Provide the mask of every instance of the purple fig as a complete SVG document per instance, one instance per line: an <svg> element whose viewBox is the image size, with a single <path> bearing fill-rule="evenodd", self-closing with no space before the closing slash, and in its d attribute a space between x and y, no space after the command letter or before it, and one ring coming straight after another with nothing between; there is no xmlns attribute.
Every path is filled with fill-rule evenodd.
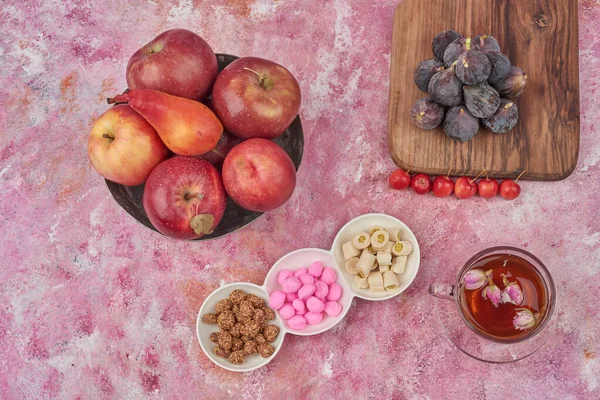
<svg viewBox="0 0 600 400"><path fill-rule="evenodd" d="M516 66L512 66L507 74L497 82L493 83L494 88L497 90L501 97L511 99L513 99L521 95L524 89L527 82L527 74L523 72L523 70Z"/></svg>
<svg viewBox="0 0 600 400"><path fill-rule="evenodd" d="M444 66L443 62L436 59L430 59L421 62L418 66L414 73L414 79L415 83L422 91L427 92L429 82L434 74L443 70Z"/></svg>
<svg viewBox="0 0 600 400"><path fill-rule="evenodd" d="M462 90L463 84L459 81L455 75L454 68L452 67L435 74L431 79L428 86L428 91L433 100L445 106L453 106L462 104L463 100L463 95Z"/></svg>
<svg viewBox="0 0 600 400"><path fill-rule="evenodd" d="M491 116L482 120L483 123L486 128L495 133L505 133L514 128L518 120L518 106L510 100L505 99L501 99L500 104L496 112Z"/></svg>
<svg viewBox="0 0 600 400"><path fill-rule="evenodd" d="M444 114L445 110L443 106L437 103L429 97L424 97L416 102L411 109L411 121L418 127L425 130L433 129L440 125L444 118Z"/></svg>
<svg viewBox="0 0 600 400"><path fill-rule="evenodd" d="M434 38L432 44L432 49L433 53L438 60L443 61L444 59L444 53L449 44L455 40L462 37L460 34L452 30L447 30L437 34Z"/></svg>
<svg viewBox="0 0 600 400"><path fill-rule="evenodd" d="M503 78L509 71L511 67L511 63L508 57L501 52L493 51L486 51L485 54L490 61L491 65L491 72L488 80L491 84L497 82Z"/></svg>
<svg viewBox="0 0 600 400"><path fill-rule="evenodd" d="M446 114L443 124L443 129L450 138L463 142L469 141L475 136L479 129L479 120L472 115L464 105L451 107Z"/></svg>
<svg viewBox="0 0 600 400"><path fill-rule="evenodd" d="M464 86L463 90L464 94L465 105L474 116L478 118L486 118L495 114L500 104L500 97L496 90L494 89L486 83L474 86Z"/></svg>
<svg viewBox="0 0 600 400"><path fill-rule="evenodd" d="M488 57L482 51L470 49L461 54L457 60L455 67L455 74L460 81L467 85L476 85L487 81L491 72L491 63Z"/></svg>
<svg viewBox="0 0 600 400"><path fill-rule="evenodd" d="M465 38L461 37L456 39L448 45L444 53L444 57L443 58L445 66L448 68L456 61L460 55L466 51L473 49L474 50L479 50L479 45L473 42L470 37Z"/></svg>
<svg viewBox="0 0 600 400"><path fill-rule="evenodd" d="M481 51L501 51L498 41L494 37L490 35L485 34L483 35L474 36L473 41L479 45Z"/></svg>

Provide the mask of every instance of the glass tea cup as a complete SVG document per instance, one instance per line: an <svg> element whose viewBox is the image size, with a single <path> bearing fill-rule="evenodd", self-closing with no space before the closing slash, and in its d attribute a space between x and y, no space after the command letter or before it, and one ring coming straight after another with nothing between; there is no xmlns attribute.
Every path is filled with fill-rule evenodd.
<svg viewBox="0 0 600 400"><path fill-rule="evenodd" d="M429 293L442 300L437 302L438 315L447 336L460 350L473 357L484 361L495 362L508 362L523 358L533 353L546 342L550 330L546 329L550 322L555 308L556 292L553 280L547 268L538 258L523 249L508 245L495 245L478 251L465 262L458 265L458 273L448 270L444 279L455 280L454 284L442 283L434 283L430 285ZM498 296L509 283L514 281L522 292L521 304L505 303ZM466 288L464 278L467 272L478 269L476 276L481 276L485 283L473 291ZM517 316L522 315L535 315L532 326L517 328L518 323ZM546 334L538 336L543 330ZM501 300L495 303L491 299ZM488 296L483 296L484 290ZM489 280L486 272L490 274Z"/></svg>

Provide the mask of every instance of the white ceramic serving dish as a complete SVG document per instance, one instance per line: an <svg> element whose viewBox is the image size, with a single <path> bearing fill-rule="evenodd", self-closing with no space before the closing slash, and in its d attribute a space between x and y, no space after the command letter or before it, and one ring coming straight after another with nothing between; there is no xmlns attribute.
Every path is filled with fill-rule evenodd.
<svg viewBox="0 0 600 400"><path fill-rule="evenodd" d="M267 274L264 284L260 286L249 283L234 283L222 286L209 295L202 305L198 314L196 327L198 339L205 354L217 365L228 370L238 372L248 372L264 366L276 356L280 349L286 334L305 336L315 335L329 330L341 321L348 312L354 297L358 297L366 300L377 301L389 299L398 295L408 288L415 278L419 268L420 260L420 252L417 240L412 232L406 225L396 218L385 214L366 214L353 219L343 226L336 236L331 250L327 250L312 248L301 249L290 252L277 261ZM202 322L202 314L213 312L215 304L220 300L228 297L231 292L236 289L241 289L249 293L253 293L262 298L268 303L269 294L281 288L276 279L280 270L286 268L293 271L302 268L306 268L315 261L320 261L326 266L333 268L336 272L338 277L337 281L343 290L342 296L338 301L342 306L342 312L336 318L325 315L322 322L317 325L308 325L304 330L300 331L289 328L281 319L276 311L276 319L270 323L280 326L280 333L277 338L272 344L275 349L274 353L268 358L263 358L258 355L249 356L243 364L237 365L230 363L227 359L216 356L212 351L215 344L210 341L210 334L218 329L217 325L212 325ZM341 246L359 232L368 230L375 226L380 226L386 229L401 228L401 239L410 241L413 245L413 251L408 257L405 273L399 276L400 286L394 290L381 292L371 292L365 289L358 289L354 287L354 276L346 272L344 268L345 261L342 254Z"/></svg>

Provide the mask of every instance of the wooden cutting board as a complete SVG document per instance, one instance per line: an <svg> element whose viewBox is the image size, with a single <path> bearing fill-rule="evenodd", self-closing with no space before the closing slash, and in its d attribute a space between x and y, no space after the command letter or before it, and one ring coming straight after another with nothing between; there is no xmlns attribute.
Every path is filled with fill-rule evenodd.
<svg viewBox="0 0 600 400"><path fill-rule="evenodd" d="M521 179L554 181L563 179L570 175L576 166L578 156L580 124L579 115L578 40L578 3L572 0L406 0L397 7L394 18L391 58L388 129L388 147L394 162L400 167L406 169L412 164L412 171L433 175L444 174L451 168L453 175L475 176L485 167L494 178L515 177L523 170L528 171ZM413 79L414 70L421 60L434 58L431 48L432 39L437 33L451 28L465 36L474 36L487 33L497 38L503 51L514 65L521 67L527 74L528 82L523 94L515 101L519 108L519 121L516 127L506 134L494 134L482 128L472 141L464 143L455 142L446 136L441 127L431 131L420 130L410 122L410 108L415 101L427 94L417 89Z"/></svg>

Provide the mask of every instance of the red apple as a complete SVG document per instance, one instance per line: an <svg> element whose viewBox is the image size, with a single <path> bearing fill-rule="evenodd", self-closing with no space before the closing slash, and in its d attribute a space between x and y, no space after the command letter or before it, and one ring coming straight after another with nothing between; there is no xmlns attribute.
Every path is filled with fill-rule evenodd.
<svg viewBox="0 0 600 400"><path fill-rule="evenodd" d="M232 148L242 142L242 140L228 132L224 131L215 148L199 157L207 161L208 161L218 169L221 169L225 158Z"/></svg>
<svg viewBox="0 0 600 400"><path fill-rule="evenodd" d="M129 89L153 89L177 96L195 100L200 100L207 96L218 74L218 65L216 55L206 41L193 32L183 29L172 29L164 32L135 52L131 57L127 65L126 78Z"/></svg>
<svg viewBox="0 0 600 400"><path fill-rule="evenodd" d="M452 179L448 176L438 176L434 179L432 188L433 194L437 197L447 197L453 192L454 188L454 183Z"/></svg>
<svg viewBox="0 0 600 400"><path fill-rule="evenodd" d="M143 206L151 222L156 229L165 235L178 239L194 239L211 233L220 222L224 213L226 204L226 195L218 171L207 161L193 157L175 156L159 164L151 173L145 185L143 196Z"/></svg>
<svg viewBox="0 0 600 400"><path fill-rule="evenodd" d="M431 189L432 183L430 177L422 173L420 173L413 176L411 183L414 192L418 194L424 194L428 193Z"/></svg>
<svg viewBox="0 0 600 400"><path fill-rule="evenodd" d="M168 156L168 149L161 140L154 128L128 105L117 105L108 110L97 119L92 127L88 141L88 154L92 165L100 175L109 180L123 185L134 186L144 183L155 166L156 166Z"/></svg>
<svg viewBox="0 0 600 400"><path fill-rule="evenodd" d="M284 204L291 196L294 190L296 182L296 173L293 162L284 150L273 142L265 139L256 138L245 141L233 148L225 158L222 169L223 181L226 191L233 200L242 207L249 210L264 212L272 210Z"/></svg>
<svg viewBox="0 0 600 400"><path fill-rule="evenodd" d="M480 197L488 199L496 196L499 190L499 186L498 182L494 179L485 178L480 180L478 184L478 193Z"/></svg>
<svg viewBox="0 0 600 400"><path fill-rule="evenodd" d="M214 108L219 118L227 130L242 139L257 138L275 138L282 134L294 120L299 110L301 99L300 87L292 74L281 65L264 59L252 57L244 57L236 60L226 67L218 76L212 91Z"/></svg>
<svg viewBox="0 0 600 400"><path fill-rule="evenodd" d="M455 196L460 199L465 199L473 197L477 192L477 185L474 179L470 180L469 178L465 177L460 177L455 181L454 192Z"/></svg>

